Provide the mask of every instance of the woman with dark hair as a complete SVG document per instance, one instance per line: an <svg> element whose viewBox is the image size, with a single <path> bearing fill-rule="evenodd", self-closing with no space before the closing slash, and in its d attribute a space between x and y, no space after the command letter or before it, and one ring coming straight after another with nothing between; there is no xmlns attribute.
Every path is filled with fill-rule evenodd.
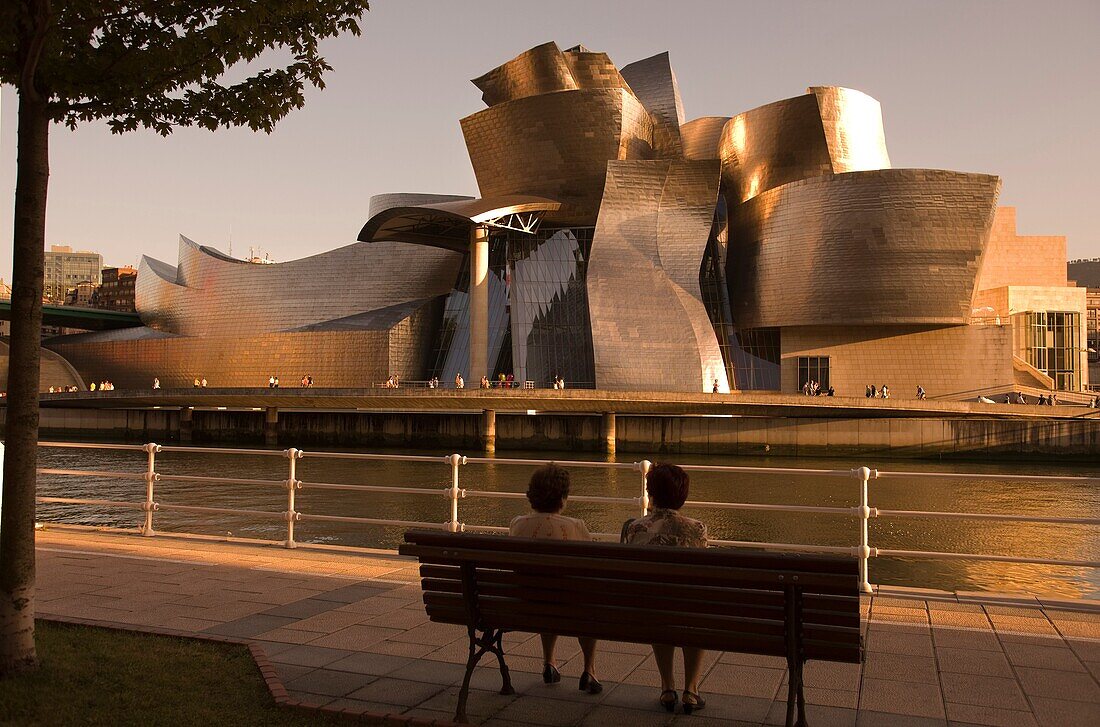
<svg viewBox="0 0 1100 727"><path fill-rule="evenodd" d="M526 494L533 510L531 514L518 516L511 521L509 531L512 536L566 540L593 540L583 521L562 515L569 494L570 478L566 470L553 464L548 464L537 470L531 477ZM603 689L602 684L596 679L594 666L596 639L579 638L584 660L584 668L578 688L591 694L599 694ZM554 655L557 638L556 634L540 634L544 658L543 681L548 684L560 682L561 676L556 666Z"/></svg>
<svg viewBox="0 0 1100 727"><path fill-rule="evenodd" d="M646 476L646 488L653 506L649 515L626 522L623 529L622 542L631 544L702 548L707 547L707 528L702 522L681 515L679 511L687 499L689 487L689 477L681 467L669 464L657 464L652 467ZM706 701L699 695L699 682L705 650L694 647L683 647L685 682L683 697L683 710L686 715L705 707ZM674 675L675 646L654 644L653 649L661 680L660 704L669 712L674 712L678 698Z"/></svg>

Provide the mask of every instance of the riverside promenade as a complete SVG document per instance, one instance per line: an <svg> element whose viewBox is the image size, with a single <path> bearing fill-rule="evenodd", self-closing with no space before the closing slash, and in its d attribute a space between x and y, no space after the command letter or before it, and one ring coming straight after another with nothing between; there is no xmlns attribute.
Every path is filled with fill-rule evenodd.
<svg viewBox="0 0 1100 727"><path fill-rule="evenodd" d="M287 550L272 544L172 535L143 538L131 533L51 526L38 532L38 614L44 617L191 635L232 637L258 645L274 667L274 678L293 700L359 714L391 715L444 723L452 717L468 647L462 627L429 623L424 613L416 563L388 551L361 551L313 546ZM866 655L864 666L809 661L805 672L809 722L815 726L1043 725L1068 727L1100 724L1100 603L1024 596L990 597L881 588L863 602ZM516 695L500 696L496 664L486 659L475 674L469 706L471 722L489 725L782 725L785 713L786 675L782 659L730 653L709 653L701 689L708 698L706 711L689 716L667 714L657 708L657 673L649 647L601 641L597 671L606 691L593 697L574 688L581 669L577 641L564 638L559 646L560 685L543 686L538 638L517 632L504 637Z"/></svg>

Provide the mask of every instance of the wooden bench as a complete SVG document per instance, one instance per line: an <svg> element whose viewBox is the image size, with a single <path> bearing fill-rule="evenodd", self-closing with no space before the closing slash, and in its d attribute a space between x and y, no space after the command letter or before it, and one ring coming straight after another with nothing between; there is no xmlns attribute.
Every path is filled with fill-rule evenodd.
<svg viewBox="0 0 1100 727"><path fill-rule="evenodd" d="M860 664L862 658L857 559L727 548L693 549L410 531L399 552L419 558L425 610L432 621L466 626L469 636L469 656L456 710L455 721L465 721L470 678L477 663L486 652L496 655L503 680L501 694L513 694L501 639L507 631L541 632L622 642L663 644L786 657L789 673L786 725L806 725L801 669L807 658Z"/></svg>

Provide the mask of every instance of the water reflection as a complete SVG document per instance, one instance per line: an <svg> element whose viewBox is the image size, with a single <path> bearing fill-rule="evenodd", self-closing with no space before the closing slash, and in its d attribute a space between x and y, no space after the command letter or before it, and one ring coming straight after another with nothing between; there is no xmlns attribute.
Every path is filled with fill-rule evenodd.
<svg viewBox="0 0 1100 727"><path fill-rule="evenodd" d="M304 458L298 462L297 476L307 484L297 495L297 510L310 514L354 516L442 523L449 519L449 502L441 493L450 485L450 471L440 451L435 462L350 461ZM882 479L871 483L870 505L885 509L960 511L1089 517L1100 517L1100 491L1084 483L1017 480L994 481L954 477ZM871 522L871 545L880 548L980 553L1100 561L1100 545L1095 526L1013 523L884 517ZM1023 591L1077 597L1100 597L1100 575L1091 569L969 561L879 558L871 563L872 582L960 590ZM691 499L699 500L850 507L858 503L858 481L838 477L692 472ZM712 538L850 546L856 543L858 522L849 516L688 508L684 511L707 522ZM678 463L838 469L867 465L893 470L1082 476L1098 474L1095 468L1033 464L873 462L830 459L697 456L675 456ZM286 507L284 489L273 486L159 482L156 498L160 503L245 508L281 513ZM287 461L271 456L162 453L156 461L160 473L280 480L286 477ZM164 511L156 515L156 529L281 540L285 535L282 520ZM295 532L300 541L391 548L401 541L402 529L331 522L301 522ZM40 495L141 501L143 482L110 478L41 477ZM39 467L143 472L143 452L42 448ZM573 494L637 498L641 491L641 474L631 469L573 468ZM533 467L470 462L461 469L461 487L474 490L523 492ZM46 504L39 506L40 520L137 528L142 517L139 511ZM503 525L527 508L524 500L468 498L460 502L460 519L468 524ZM638 514L636 506L572 502L568 514L584 519L592 531L617 533L625 520ZM434 489L425 495L309 489L309 481ZM562 453L562 459L606 460L604 455ZM549 458L548 453L506 453L508 458ZM625 453L618 461L631 462L640 456Z"/></svg>

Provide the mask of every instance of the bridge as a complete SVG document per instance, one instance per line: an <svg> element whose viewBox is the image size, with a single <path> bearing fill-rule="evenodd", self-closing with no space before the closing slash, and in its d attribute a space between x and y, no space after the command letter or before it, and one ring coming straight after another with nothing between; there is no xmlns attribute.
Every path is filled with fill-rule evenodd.
<svg viewBox="0 0 1100 727"><path fill-rule="evenodd" d="M94 331L110 330L133 327L143 326L138 313L71 306L63 306L43 304L43 325L56 326ZM11 300L0 300L0 320L12 320Z"/></svg>

